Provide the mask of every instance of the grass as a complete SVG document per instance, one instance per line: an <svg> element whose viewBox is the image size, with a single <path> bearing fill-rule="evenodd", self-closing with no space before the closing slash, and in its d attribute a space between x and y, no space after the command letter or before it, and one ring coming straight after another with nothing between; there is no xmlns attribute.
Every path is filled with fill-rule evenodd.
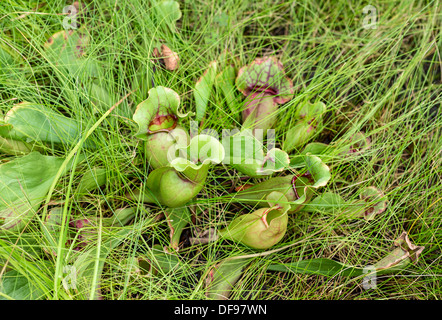
<svg viewBox="0 0 442 320"><path fill-rule="evenodd" d="M116 238L118 229L107 232L97 226L98 237L90 246L96 253L85 260L93 265L90 282L72 291L62 288L63 267L77 254L72 248L55 256L38 252L45 243L37 224L30 224L25 233L35 235L38 240L32 247L2 244L0 254L10 267L24 274L45 299L83 299L92 296L98 282L103 299L205 299L204 277L213 265L228 256L256 255L234 287L231 299L441 299L441 249L442 110L441 5L438 1L372 1L378 12L376 29L363 29L363 4L337 1L179 1L182 14L175 32L161 23L152 2L107 0L86 2L87 12L83 23L91 37L86 57L100 62L104 69L98 80L112 96L111 103L94 103L89 94L62 70L49 60L43 49L44 42L54 33L62 29L64 0L32 1L11 0L0 3L1 41L24 57L25 67L0 78L0 108L4 114L15 103L26 100L50 105L82 123L85 134L89 130L99 149L78 148L87 158L67 175L57 181L49 200L39 213L60 204L70 216L111 216L116 209L130 205L138 207L135 222L122 230L130 230L126 238L104 258L99 254L106 250L107 240ZM155 84L169 87L180 94L182 111L195 111L192 88L210 62L218 59L227 48L237 60L240 67L263 55L276 55L283 63L288 76L294 83L295 97L280 108L279 119L276 127L277 141L281 142L287 129L294 124L295 107L301 102L321 100L327 105L324 127L311 141L334 143L345 141L355 132L364 131L371 141L371 148L351 161L335 158L329 165L333 179L319 192L338 191L346 200L355 197L363 186L376 186L388 196L389 203L386 211L371 222L344 219L338 215L300 212L290 217L289 229L283 240L265 253L254 251L234 242L218 241L204 245L190 246L187 238L199 230L222 227L236 215L249 212L253 207L230 203L227 194L232 182L238 184L239 173L218 164L210 172L206 186L191 206L195 222L185 230L179 256L181 262L179 271L144 277L133 272L129 259L142 255L151 255L153 245L167 246L170 232L165 219L159 218L164 209L127 199L128 192L145 181L150 170L142 152L142 142L132 136L137 127L131 118L136 106L146 98L152 77ZM397 275L378 277L376 289L363 290L361 279L298 274L266 271L271 262L289 262L312 258L327 258L357 266L373 264L393 249L393 241L406 230L412 242L426 247L419 260ZM240 112L228 109L221 95L214 94L200 128L229 129L240 126ZM163 39L180 56L180 68L173 72L158 70L152 74L151 62L154 39ZM85 195L76 193L81 177L93 167L105 168L109 184ZM73 156L77 150L71 145L53 147L35 143L47 153L62 157ZM115 103L128 95L109 115L103 116ZM11 157L1 154L2 162ZM104 262L101 276L99 262ZM7 269L0 269L0 277Z"/></svg>

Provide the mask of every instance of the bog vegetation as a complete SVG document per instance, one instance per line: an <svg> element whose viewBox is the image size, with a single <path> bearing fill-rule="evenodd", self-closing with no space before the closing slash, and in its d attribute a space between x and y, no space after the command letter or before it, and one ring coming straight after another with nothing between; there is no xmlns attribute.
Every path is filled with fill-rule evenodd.
<svg viewBox="0 0 442 320"><path fill-rule="evenodd" d="M160 0L144 1L32 1L15 0L0 4L2 34L0 38L0 299L431 299L440 298L441 216L442 89L441 29L442 16L439 1L357 4L340 1L217 1L213 2Z"/></svg>

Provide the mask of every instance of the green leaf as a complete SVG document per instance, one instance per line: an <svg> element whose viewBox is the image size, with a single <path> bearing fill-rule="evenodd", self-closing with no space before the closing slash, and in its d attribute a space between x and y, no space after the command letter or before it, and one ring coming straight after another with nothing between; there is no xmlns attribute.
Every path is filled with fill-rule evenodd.
<svg viewBox="0 0 442 320"><path fill-rule="evenodd" d="M45 251L55 256L56 255L56 251L58 244L58 240L62 233L61 224L62 226L63 211L63 207L56 207L51 209L42 224L41 229L43 236L46 240Z"/></svg>
<svg viewBox="0 0 442 320"><path fill-rule="evenodd" d="M224 96L226 102L231 112L237 114L240 104L235 94L236 90L235 85L236 73L236 69L232 65L228 65L217 75L215 81L216 89L221 92Z"/></svg>
<svg viewBox="0 0 442 320"><path fill-rule="evenodd" d="M169 166L158 168L150 172L146 184L147 188L159 203L171 208L174 208L183 206L200 192L204 185L210 165L214 163L220 163L224 158L224 149L221 143L215 138L209 135L200 134L192 138L188 146L177 146L178 154L173 157L169 158Z"/></svg>
<svg viewBox="0 0 442 320"><path fill-rule="evenodd" d="M268 132L266 131L271 128L276 124L278 115L277 113L278 109L278 105L275 101L275 98L271 94L267 94L262 92L253 93L247 97L244 103L246 107L244 111L243 109L242 116L243 122L242 127L247 130L253 130L253 133L256 134L256 130L258 129L263 131L264 135Z"/></svg>
<svg viewBox="0 0 442 320"><path fill-rule="evenodd" d="M315 134L315 130L311 125L304 121L299 121L296 125L292 127L287 131L283 144L283 148L286 152L290 152L295 149L303 145Z"/></svg>
<svg viewBox="0 0 442 320"><path fill-rule="evenodd" d="M11 155L23 155L28 153L32 151L32 146L29 144L23 141L19 141L11 139L4 138L0 136L0 152Z"/></svg>
<svg viewBox="0 0 442 320"><path fill-rule="evenodd" d="M313 136L319 131L318 126L322 126L322 117L326 110L326 107L324 103L319 101L315 103L306 102L302 104L298 109L297 113L298 120L295 125L288 130L285 137L283 144L283 149L288 152L292 151L294 149L304 145Z"/></svg>
<svg viewBox="0 0 442 320"><path fill-rule="evenodd" d="M65 159L49 156L44 156L37 152L33 152L25 156L21 157L0 165L0 220L2 223L0 226L0 233L4 232L21 231L26 225L37 211L41 203L47 194L55 178L60 167L63 163Z"/></svg>
<svg viewBox="0 0 442 320"><path fill-rule="evenodd" d="M282 63L275 58L275 57L256 58L252 63L241 68L238 72L236 83L237 88L246 96L247 96L254 92L261 91L271 91L274 97L275 103L282 104L292 99L293 95L293 85L291 80L285 76L285 75Z"/></svg>
<svg viewBox="0 0 442 320"><path fill-rule="evenodd" d="M111 251L117 247L134 232L138 229L132 226L127 228L123 228L115 233L108 235L106 240L105 240L99 245L95 245L88 250L80 253L76 258L72 265L73 269L76 273L76 281L74 284L76 288L81 294L83 298L88 299L90 298L95 299L97 298L97 292L99 288L98 282L101 277L102 270L107 258Z"/></svg>
<svg viewBox="0 0 442 320"><path fill-rule="evenodd" d="M1 75L5 75L9 72L17 67L18 62L21 62L21 59L20 55L8 46L2 42L0 45L0 73Z"/></svg>
<svg viewBox="0 0 442 320"><path fill-rule="evenodd" d="M406 232L403 232L394 242L395 248L383 258L369 268L365 267L358 267L344 264L330 259L322 258L303 260L291 263L282 263L272 264L268 266L267 270L281 272L292 272L300 274L313 274L333 277L338 275L343 276L348 276L357 277L374 271L376 275L396 273L406 268L411 263L417 263L419 256L425 247L415 245L410 241Z"/></svg>
<svg viewBox="0 0 442 320"><path fill-rule="evenodd" d="M149 134L145 142L145 152L148 162L153 169L155 169L170 165L170 161L176 153L179 147L187 147L190 141L188 132L182 127L178 125L172 130L168 132L158 132L154 134Z"/></svg>
<svg viewBox="0 0 442 320"><path fill-rule="evenodd" d="M70 145L76 144L81 138L82 132L80 124L75 120L67 117L53 110L53 109L40 104L28 102L23 102L16 105L5 115L2 132L8 138L29 142L32 141L39 141L47 143ZM92 147L95 145L88 138L83 146L88 147Z"/></svg>
<svg viewBox="0 0 442 320"><path fill-rule="evenodd" d="M183 230L191 221L191 215L189 209L186 207L182 207L180 208L174 208L167 210L165 214L166 216L170 231L170 246L174 251L178 251L179 243L180 245L180 240Z"/></svg>
<svg viewBox="0 0 442 320"><path fill-rule="evenodd" d="M171 208L179 207L183 206L197 195L202 189L206 180L208 171L208 167L206 166L196 171L192 169L186 170L187 176L178 172L174 169L170 167L164 167L156 169L150 172L146 183L147 190L141 193L144 201L158 203Z"/></svg>
<svg viewBox="0 0 442 320"><path fill-rule="evenodd" d="M77 189L76 194L83 194L97 189L106 184L107 180L108 170L104 168L93 167L88 169L83 175L81 179Z"/></svg>
<svg viewBox="0 0 442 320"><path fill-rule="evenodd" d="M178 1L168 0L163 0L153 5L156 12L157 23L159 28L168 28L172 33L176 33L176 21L180 19L182 15Z"/></svg>
<svg viewBox="0 0 442 320"><path fill-rule="evenodd" d="M272 148L267 154L264 159L263 165L261 167L257 172L264 175L272 174L275 172L280 172L284 170L288 167L289 163L289 158L288 154L284 151L277 148Z"/></svg>
<svg viewBox="0 0 442 320"><path fill-rule="evenodd" d="M213 266L205 280L207 291L206 295L209 299L220 300L228 300L231 293L232 289L241 276L245 267L252 260L247 258L240 259L226 259L217 264Z"/></svg>
<svg viewBox="0 0 442 320"><path fill-rule="evenodd" d="M303 208L303 211L310 212L314 212L316 211L321 212L338 213L345 210L347 204L345 200L338 194L331 192L325 192L312 200L312 201Z"/></svg>
<svg viewBox="0 0 442 320"><path fill-rule="evenodd" d="M196 104L196 120L200 121L204 118L209 101L212 91L212 89L214 84L217 71L217 61L212 61L209 65L208 69L204 73L196 83L193 92Z"/></svg>
<svg viewBox="0 0 442 320"><path fill-rule="evenodd" d="M305 154L310 153L321 158L323 162L328 163L334 159L351 159L351 156L358 155L369 149L371 145L370 139L366 137L363 132L357 132L349 139L340 139L328 145L322 143L314 142L307 144L303 150L298 154L291 156L290 161L290 168L297 168L302 167L304 163L303 159ZM287 150L285 146L283 150Z"/></svg>
<svg viewBox="0 0 442 320"><path fill-rule="evenodd" d="M359 200L352 200L346 201L338 194L330 192L327 192L317 197L305 206L302 210L308 212L324 212L342 216L351 219L363 218L366 220L370 220L374 219L376 215L380 214L386 210L388 199L378 188L371 186L362 189Z"/></svg>
<svg viewBox="0 0 442 320"><path fill-rule="evenodd" d="M0 300L7 300L11 299L18 300L36 300L41 299L44 295L42 291L29 282L28 278L18 272L14 270L11 270L2 275L0 279Z"/></svg>
<svg viewBox="0 0 442 320"><path fill-rule="evenodd" d="M307 153L317 156L324 162L328 161L330 156L327 155L328 150L330 146L326 144L317 142L313 142L308 144L307 144L303 150L300 153L290 157L290 167L293 168L299 168L305 166L305 163L304 158Z"/></svg>
<svg viewBox="0 0 442 320"><path fill-rule="evenodd" d="M138 130L135 135L139 138L146 140L148 134L150 134L162 131L171 131L177 126L177 116L183 116L178 113L178 108L180 104L180 97L174 90L165 87L159 86L149 90L149 97L138 105L132 119L138 124Z"/></svg>
<svg viewBox="0 0 442 320"><path fill-rule="evenodd" d="M312 191L321 187L325 186L331 178L330 171L329 167L325 164L322 161L319 157L309 154L307 154L304 160L306 164L306 168L310 174L313 178L314 183L310 185L304 186L304 195L299 197L295 202L298 203L304 203L309 196L308 193L311 192L311 196L313 195Z"/></svg>
<svg viewBox="0 0 442 320"><path fill-rule="evenodd" d="M115 98L109 94L109 89L108 91L105 87L106 84L102 82L98 84L98 80L95 79L87 85L88 89L89 98L91 102L93 105L102 107L102 109L107 110L111 108L115 103Z"/></svg>
<svg viewBox="0 0 442 320"><path fill-rule="evenodd" d="M104 68L100 66L99 61L90 56L86 56L86 50L89 46L90 38L84 27L77 30L60 31L52 35L45 44L46 57L50 63L54 65L63 75L61 77L63 82L66 76L81 85L87 93L87 97L93 105L101 107L107 111L116 101L115 97L111 95L107 87L107 83L102 79L105 79L104 72Z"/></svg>
<svg viewBox="0 0 442 320"><path fill-rule="evenodd" d="M85 50L89 43L89 37L82 28L81 30L60 31L52 35L45 44L45 48L47 55L47 59L61 71L65 71L65 69L71 78L78 78L82 82L87 82L89 79L98 77L100 70L97 62L90 57L86 58L85 55Z"/></svg>
<svg viewBox="0 0 442 320"><path fill-rule="evenodd" d="M5 38L6 33L2 33L2 40L0 43L0 89L3 89L3 86L7 86L9 92L13 95L20 90L20 86L23 85L23 80L27 75L27 73L31 70L28 64L26 64L24 59L20 52L23 52L19 48L15 48L16 44L9 39ZM16 87L15 85L19 85Z"/></svg>
<svg viewBox="0 0 442 320"><path fill-rule="evenodd" d="M186 173L189 169L197 171L208 166L210 164L219 164L225 157L225 151L223 146L219 141L219 140L212 136L204 134L200 134L192 138L187 146L177 146L178 154L173 158L169 158L170 164L175 170Z"/></svg>
<svg viewBox="0 0 442 320"><path fill-rule="evenodd" d="M326 111L326 106L323 102L319 101L315 102L316 103L311 103L307 101L298 106L298 108L296 114L296 116L306 122L314 119L318 120L318 118L322 118L322 116Z"/></svg>
<svg viewBox="0 0 442 320"><path fill-rule="evenodd" d="M290 206L286 198L282 193L276 192L272 192L266 197L269 203L268 207L259 209L249 214L244 214L237 217L231 221L227 227L219 231L219 235L226 239L238 242L255 249L267 249L279 242L284 236L287 229L288 217L287 212Z"/></svg>
<svg viewBox="0 0 442 320"><path fill-rule="evenodd" d="M223 140L224 149L226 150L226 156L224 160L224 163L229 165L241 172L251 177L258 177L272 174L276 172L280 172L287 168L289 164L289 157L286 152L276 148L271 149L266 153L264 152L262 143L252 135L235 135Z"/></svg>
<svg viewBox="0 0 442 320"><path fill-rule="evenodd" d="M9 266L15 267L12 262L11 256L15 259L14 255L19 259L14 262L19 264L21 260L25 257L31 260L36 259L40 260L40 259L44 254L41 244L41 233L34 233L26 232L24 233L6 233L0 234L0 257L3 257L10 261Z"/></svg>
<svg viewBox="0 0 442 320"><path fill-rule="evenodd" d="M308 154L303 156L304 166L307 171L304 175L300 173L281 177L274 177L255 185L242 191L237 192L231 201L255 204L262 206L266 206L266 197L273 191L278 191L285 195L289 202L291 207L289 211L291 213L299 211L311 200L317 189L326 185L331 177L329 167L322 162L317 156Z"/></svg>
<svg viewBox="0 0 442 320"><path fill-rule="evenodd" d="M133 273L140 275L158 276L160 277L171 272L175 275L181 271L182 271L183 266L180 259L176 254L170 253L160 245L157 244L145 249L147 250L138 256L130 257L124 260L119 264L120 270L126 274L129 273Z"/></svg>
<svg viewBox="0 0 442 320"><path fill-rule="evenodd" d="M361 268L352 267L330 259L319 258L317 259L302 260L297 262L292 263L278 264L273 264L268 266L267 270L281 272L292 272L300 274L311 274L327 276L334 276L338 275L347 276L359 276L363 274L363 269Z"/></svg>
<svg viewBox="0 0 442 320"><path fill-rule="evenodd" d="M132 77L131 88L132 93L132 98L136 104L140 103L148 98L148 90L152 87L151 80L153 75L153 71L148 67L140 64L131 76Z"/></svg>
<svg viewBox="0 0 442 320"><path fill-rule="evenodd" d="M151 266L151 272L155 274L166 274L170 272L176 273L182 266L181 261L177 255L166 252L164 250L160 245L154 245L147 255L149 261Z"/></svg>

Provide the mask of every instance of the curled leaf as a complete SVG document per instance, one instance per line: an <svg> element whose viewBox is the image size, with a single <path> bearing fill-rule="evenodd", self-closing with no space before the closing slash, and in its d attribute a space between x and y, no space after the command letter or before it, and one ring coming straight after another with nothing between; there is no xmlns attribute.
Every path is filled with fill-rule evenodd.
<svg viewBox="0 0 442 320"><path fill-rule="evenodd" d="M303 166L303 158L305 154L310 153L319 157L326 163L330 162L334 159L340 160L342 159L349 160L352 156L361 154L371 147L371 142L369 138L367 138L363 132L358 132L346 141L340 139L328 145L323 143L316 142L308 143L301 152L290 157L290 168L298 168Z"/></svg>
<svg viewBox="0 0 442 320"><path fill-rule="evenodd" d="M158 202L158 203L171 208L182 207L199 193L204 186L208 171L208 167L207 166L197 170L189 169L182 173L180 173L173 168L169 167L162 167L150 172L146 184L147 190L143 192L144 197L147 202Z"/></svg>
<svg viewBox="0 0 442 320"><path fill-rule="evenodd" d="M215 163L220 163L224 157L224 149L221 143L214 137L207 135L197 135L191 139L189 145L184 147L177 146L178 154L168 154L169 166L156 169L149 174L146 186L152 196L148 199L155 198L159 203L172 208L181 207L197 195L203 187L209 170L210 164Z"/></svg>
<svg viewBox="0 0 442 320"><path fill-rule="evenodd" d="M207 289L206 296L211 299L218 300L228 300L231 293L232 289L241 276L245 267L250 263L250 259L244 258L242 259L226 259L215 265L209 272L205 281L205 285Z"/></svg>
<svg viewBox="0 0 442 320"><path fill-rule="evenodd" d="M394 244L397 248L381 260L374 265L377 271L388 270L390 271L395 270L402 269L411 262L415 264L418 260L419 256L425 248L424 246L416 246L410 241L407 233L403 232L394 242Z"/></svg>
<svg viewBox="0 0 442 320"><path fill-rule="evenodd" d="M303 104L297 114L299 119L296 124L287 131L283 145L283 149L288 152L305 144L316 132L318 127L322 122L322 116L326 109L325 103L319 102L313 104L308 102Z"/></svg>
<svg viewBox="0 0 442 320"><path fill-rule="evenodd" d="M241 68L238 73L236 84L237 88L246 96L245 105L242 115L244 127L254 129L269 129L276 123L278 105L285 103L293 98L293 85L291 80L286 77L281 62L274 57L265 57L256 59L250 64Z"/></svg>
<svg viewBox="0 0 442 320"><path fill-rule="evenodd" d="M148 134L151 134L159 132L168 132L174 129L177 125L178 115L179 117L178 108L180 104L180 97L174 90L165 87L159 86L149 90L149 97L138 105L132 119L138 124L138 130L135 135L139 138L146 139Z"/></svg>
<svg viewBox="0 0 442 320"><path fill-rule="evenodd" d="M145 140L145 151L149 162L154 169L169 165L168 154L174 155L179 146L186 146L189 139L188 134L182 127L178 125L178 117L186 116L178 112L180 101L179 95L171 89L159 86L149 90L149 97L138 105L132 119L138 124L138 132L134 135L141 139Z"/></svg>
<svg viewBox="0 0 442 320"><path fill-rule="evenodd" d="M186 170L199 170L202 168L206 167L210 164L217 164L224 160L225 155L225 151L223 146L218 139L209 135L201 134L192 138L188 146L177 146L177 155L170 152L168 159L171 167L180 172L186 172Z"/></svg>
<svg viewBox="0 0 442 320"><path fill-rule="evenodd" d="M372 220L377 215L383 213L386 209L388 200L381 190L373 186L371 186L363 189L362 193L360 195L361 200L366 203L366 208L363 214L363 218L367 220Z"/></svg>
<svg viewBox="0 0 442 320"><path fill-rule="evenodd" d="M266 153L264 152L262 143L252 135L235 135L223 140L224 149L226 150L226 157L223 162L230 165L239 171L251 177L257 177L265 175L269 175L275 172L283 171L289 164L289 157L286 152L274 147Z"/></svg>
<svg viewBox="0 0 442 320"><path fill-rule="evenodd" d="M262 92L266 92L274 96L275 103L281 104L285 103L291 99L293 95L293 88L292 81L286 77L284 71L282 63L274 57L266 57L262 58L257 58L250 64L241 68L238 73L236 81L236 86L245 96L249 96L251 93Z"/></svg>
<svg viewBox="0 0 442 320"><path fill-rule="evenodd" d="M187 146L189 142L189 136L182 126L177 126L172 130L168 132L158 132L154 134L149 134L145 143L145 151L148 161L152 168L156 169L161 167L170 165L169 158L176 153L179 148Z"/></svg>
<svg viewBox="0 0 442 320"><path fill-rule="evenodd" d="M261 166L256 172L262 175L266 175L271 174L275 172L280 172L287 168L289 161L289 157L286 152L277 148L272 148L267 154L264 158L264 160Z"/></svg>
<svg viewBox="0 0 442 320"><path fill-rule="evenodd" d="M320 158L324 163L328 162L330 157L331 157L328 152L330 147L329 145L322 143L317 142L314 142L307 144L303 150L298 154L294 155L290 157L290 167L293 168L300 168L306 165L304 159L305 155L309 153L309 154L314 155Z"/></svg>
<svg viewBox="0 0 442 320"><path fill-rule="evenodd" d="M266 249L278 243L283 237L287 229L288 217L287 212L290 207L289 203L285 196L281 193L275 191L266 196L270 206L268 207L259 209L249 214L242 215L236 218L225 228L219 231L219 235L226 239L237 241L255 249ZM277 204L273 205L274 201Z"/></svg>
<svg viewBox="0 0 442 320"><path fill-rule="evenodd" d="M329 167L322 162L317 156L306 154L303 160L305 169L304 173L299 173L282 177L275 177L271 178L245 190L236 193L232 201L256 204L261 205L265 204L264 200L271 191L278 191L285 195L290 204L289 212L292 213L301 210L311 199L317 189L326 185L331 177Z"/></svg>

